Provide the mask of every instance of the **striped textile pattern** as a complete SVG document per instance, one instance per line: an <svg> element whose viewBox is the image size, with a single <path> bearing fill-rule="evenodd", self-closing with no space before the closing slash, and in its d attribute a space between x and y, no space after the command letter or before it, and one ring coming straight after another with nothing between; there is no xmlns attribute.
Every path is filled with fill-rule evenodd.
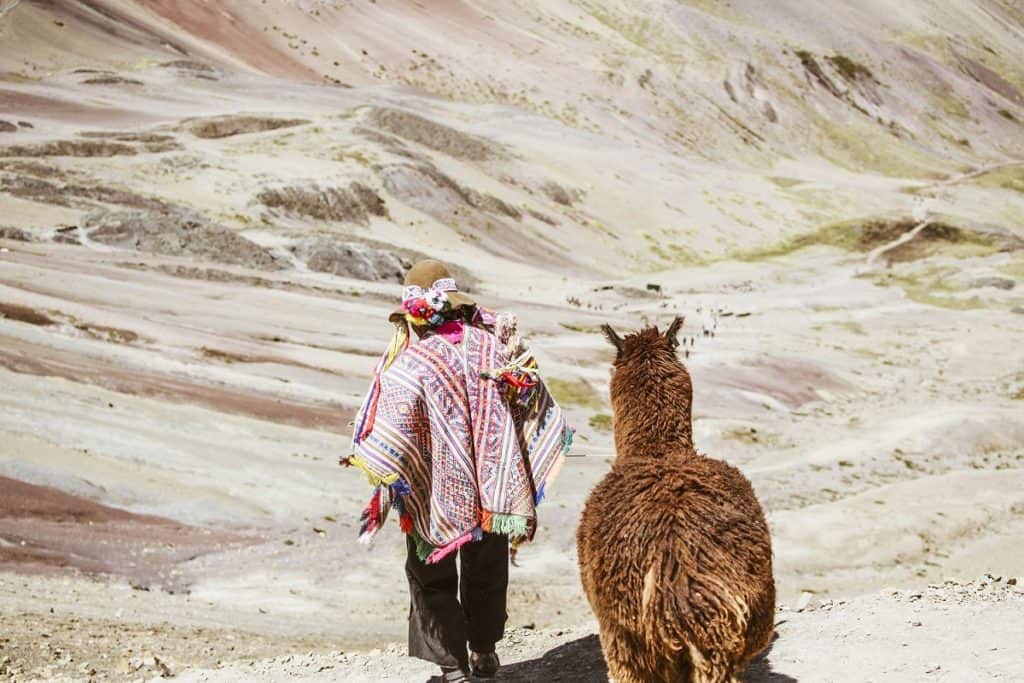
<svg viewBox="0 0 1024 683"><path fill-rule="evenodd" d="M354 458L371 476L371 481L402 484L401 509L411 520L411 529L426 545L442 549L482 530L509 533L508 529L527 529L530 536L537 525L535 508L548 481L554 477L564 457L568 428L561 411L541 382L526 405L508 401L506 387L485 373L508 363L506 348L490 331L467 324L461 342L455 344L436 334L409 346L380 377L372 402L368 396L361 413L374 403L376 412L372 431L354 444ZM490 525L494 519L501 520L502 527Z"/></svg>

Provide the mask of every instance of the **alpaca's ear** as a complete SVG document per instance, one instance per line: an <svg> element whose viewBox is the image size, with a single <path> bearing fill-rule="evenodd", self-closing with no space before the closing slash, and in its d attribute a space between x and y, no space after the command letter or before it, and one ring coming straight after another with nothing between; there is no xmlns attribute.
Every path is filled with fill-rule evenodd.
<svg viewBox="0 0 1024 683"><path fill-rule="evenodd" d="M669 326L664 335L670 346L674 349L678 347L679 343L678 338L678 334L684 322L685 318L682 316L677 316Z"/></svg>
<svg viewBox="0 0 1024 683"><path fill-rule="evenodd" d="M623 346L623 340L609 324L603 324L601 328L606 338L616 349L618 353L621 353Z"/></svg>

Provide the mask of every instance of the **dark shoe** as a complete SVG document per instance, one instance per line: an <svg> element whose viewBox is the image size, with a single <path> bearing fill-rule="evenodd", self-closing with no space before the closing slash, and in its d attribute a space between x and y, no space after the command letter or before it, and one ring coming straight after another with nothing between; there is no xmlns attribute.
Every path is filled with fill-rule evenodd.
<svg viewBox="0 0 1024 683"><path fill-rule="evenodd" d="M494 651L487 653L470 652L470 663L472 674L475 676L486 678L494 677L500 668L500 660Z"/></svg>
<svg viewBox="0 0 1024 683"><path fill-rule="evenodd" d="M470 683L470 677L464 670L457 668L442 667L442 679L443 683Z"/></svg>

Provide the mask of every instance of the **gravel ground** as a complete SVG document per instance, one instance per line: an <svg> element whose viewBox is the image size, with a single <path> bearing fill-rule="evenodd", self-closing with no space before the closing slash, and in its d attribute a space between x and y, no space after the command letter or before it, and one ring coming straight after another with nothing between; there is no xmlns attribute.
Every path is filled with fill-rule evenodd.
<svg viewBox="0 0 1024 683"><path fill-rule="evenodd" d="M848 600L828 600L818 603L808 593L793 606L778 609L776 642L745 674L746 683L828 682L1015 681L1024 679L1024 661L1019 652L1024 630L1024 591L1019 580L987 576L973 582L948 581L919 590L892 590ZM394 645L367 653L335 653L303 656L294 655L211 670L198 670L183 675L179 680L209 683L240 683L244 681L429 681L433 667L405 657L402 646ZM541 680L595 682L608 680L595 630L585 627L561 630L512 630L498 650L506 665L496 680L523 683Z"/></svg>

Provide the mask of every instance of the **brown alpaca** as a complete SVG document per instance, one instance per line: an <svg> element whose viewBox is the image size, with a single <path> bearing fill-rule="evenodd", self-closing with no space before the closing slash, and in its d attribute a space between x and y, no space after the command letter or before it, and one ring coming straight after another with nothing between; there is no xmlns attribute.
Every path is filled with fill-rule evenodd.
<svg viewBox="0 0 1024 683"><path fill-rule="evenodd" d="M689 373L676 355L677 335L683 320L678 317L663 335L654 327L621 338L607 325L603 330L617 350L611 387L617 457L610 471L589 495L576 537L583 588L599 621L601 645L612 676L618 683L686 682L733 683L755 655L768 645L772 635L775 597L770 536L765 517L748 480L734 466L700 455L693 449L691 417L692 389Z"/></svg>

